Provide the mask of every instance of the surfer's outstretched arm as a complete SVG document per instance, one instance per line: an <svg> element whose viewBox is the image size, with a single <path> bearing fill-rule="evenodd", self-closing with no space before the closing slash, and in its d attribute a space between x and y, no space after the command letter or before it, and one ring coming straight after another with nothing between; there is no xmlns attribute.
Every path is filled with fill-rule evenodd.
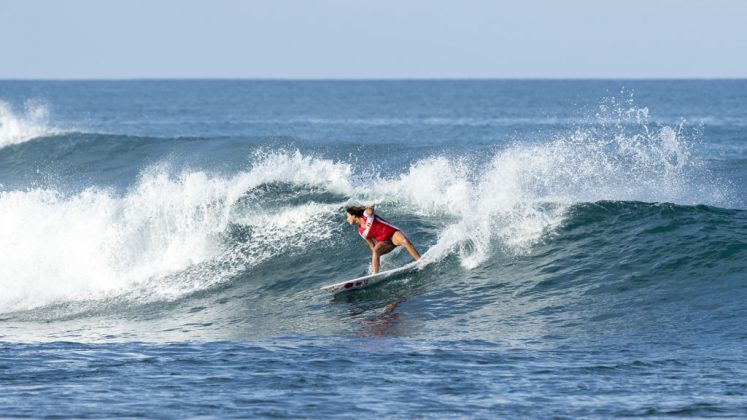
<svg viewBox="0 0 747 420"><path fill-rule="evenodd" d="M375 245L374 241L372 239L368 238L364 238L364 239L367 243L371 250L374 251Z"/></svg>

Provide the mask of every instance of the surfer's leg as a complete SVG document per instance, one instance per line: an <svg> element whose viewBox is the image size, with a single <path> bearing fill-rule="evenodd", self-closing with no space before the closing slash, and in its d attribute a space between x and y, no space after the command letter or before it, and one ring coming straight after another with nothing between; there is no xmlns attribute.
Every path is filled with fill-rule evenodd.
<svg viewBox="0 0 747 420"><path fill-rule="evenodd" d="M392 251L396 246L389 240L386 241L381 241L376 243L373 250L372 260L373 272L378 274L380 265L380 257Z"/></svg>
<svg viewBox="0 0 747 420"><path fill-rule="evenodd" d="M414 246L409 240L401 231L396 231L392 237L391 240L394 245L400 246L404 246L411 255L416 261L420 259L420 254Z"/></svg>

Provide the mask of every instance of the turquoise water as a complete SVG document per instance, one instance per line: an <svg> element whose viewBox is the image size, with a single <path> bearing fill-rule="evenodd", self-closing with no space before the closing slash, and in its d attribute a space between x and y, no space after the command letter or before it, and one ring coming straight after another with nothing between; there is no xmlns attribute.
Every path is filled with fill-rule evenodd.
<svg viewBox="0 0 747 420"><path fill-rule="evenodd" d="M3 415L40 417L187 416L347 417L478 416L483 417L746 416L747 268L747 80L719 81L192 81L0 82L0 380ZM369 273L370 251L343 216L346 205L375 202L380 213L400 227L427 257L423 269L364 290L332 295L318 291L320 286ZM408 263L408 254L399 249L383 259L384 269Z"/></svg>

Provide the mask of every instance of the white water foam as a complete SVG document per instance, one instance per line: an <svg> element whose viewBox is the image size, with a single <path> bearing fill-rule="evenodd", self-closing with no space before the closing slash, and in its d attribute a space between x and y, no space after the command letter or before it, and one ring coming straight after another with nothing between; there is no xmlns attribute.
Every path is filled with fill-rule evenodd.
<svg viewBox="0 0 747 420"><path fill-rule="evenodd" d="M49 125L49 110L44 104L34 101L28 101L25 105L23 111L19 113L8 102L0 101L0 148L14 144L22 143L39 137L55 135L63 132L59 129Z"/></svg>
<svg viewBox="0 0 747 420"><path fill-rule="evenodd" d="M499 153L488 168L472 168L466 160L440 157L423 160L410 167L409 171L392 180L382 179L374 184L371 195L383 202L391 201L388 197L394 197L395 205L406 206L410 212L443 221L443 228L436 243L427 254L429 260L438 260L455 251L459 253L462 264L467 268L473 268L485 260L493 250L493 246L500 245L512 254L521 253L531 248L541 237L544 232L560 223L563 212L560 206L548 206L543 198L533 196L530 191L524 189L515 162L503 160Z"/></svg>
<svg viewBox="0 0 747 420"><path fill-rule="evenodd" d="M340 206L304 205L272 213L244 213L235 205L252 188L267 182L284 182L296 185L316 185L349 192L347 180L352 170L349 165L303 156L297 153L264 153L257 156L251 169L229 178L213 176L203 172L186 172L174 177L166 165L156 166L144 171L138 183L122 197L107 191L93 189L68 197L54 190L7 191L0 194L0 254L5 262L0 265L0 312L16 311L62 302L90 300L135 293L140 302L176 297L227 279L237 271L262 261L291 245L301 246L332 231L335 226L325 223L324 214L334 221ZM222 238L230 224L253 226L260 241L232 248ZM307 229L297 223L310 213L317 215L316 230ZM211 261L222 267L220 272L205 273L194 267ZM170 283L157 280L176 275Z"/></svg>

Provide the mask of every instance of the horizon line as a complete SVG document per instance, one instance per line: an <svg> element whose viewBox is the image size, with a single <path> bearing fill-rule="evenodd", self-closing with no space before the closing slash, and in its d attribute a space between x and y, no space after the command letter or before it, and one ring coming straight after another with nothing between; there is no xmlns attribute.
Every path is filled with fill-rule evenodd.
<svg viewBox="0 0 747 420"><path fill-rule="evenodd" d="M78 82L101 81L230 81L313 82L348 82L425 81L730 81L747 80L747 76L741 77L443 77L425 78L395 77L367 78L347 77L337 78L306 78L264 77L120 77L64 78L16 78L12 77L6 78L0 77L0 81L7 82L11 81L24 82Z"/></svg>

